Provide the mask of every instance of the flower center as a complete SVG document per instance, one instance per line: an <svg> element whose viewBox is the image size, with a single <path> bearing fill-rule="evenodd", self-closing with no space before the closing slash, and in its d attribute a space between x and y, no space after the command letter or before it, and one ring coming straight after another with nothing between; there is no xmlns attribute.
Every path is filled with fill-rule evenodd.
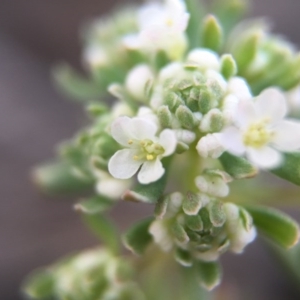
<svg viewBox="0 0 300 300"><path fill-rule="evenodd" d="M144 160L151 161L156 159L159 155L163 154L165 150L164 149L161 145L152 141L148 139L146 139L141 141L131 140L128 141L128 144L134 146L139 149L139 154L134 156L134 160Z"/></svg>
<svg viewBox="0 0 300 300"><path fill-rule="evenodd" d="M267 126L269 124L269 120L265 119L258 122L251 124L246 131L243 136L243 141L246 146L248 146L256 148L260 148L264 146L270 142L274 134L274 132L270 130Z"/></svg>

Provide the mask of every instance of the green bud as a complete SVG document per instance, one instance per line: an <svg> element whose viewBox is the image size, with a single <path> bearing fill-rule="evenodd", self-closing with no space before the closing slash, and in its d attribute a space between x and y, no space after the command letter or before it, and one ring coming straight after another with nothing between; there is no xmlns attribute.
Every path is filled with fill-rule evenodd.
<svg viewBox="0 0 300 300"><path fill-rule="evenodd" d="M226 80L227 78L227 80L236 75L238 70L236 62L231 54L224 54L221 59L221 73Z"/></svg>
<svg viewBox="0 0 300 300"><path fill-rule="evenodd" d="M201 122L200 130L204 132L217 132L221 131L221 130L225 124L225 121L222 112L218 109L212 109L204 116Z"/></svg>
<svg viewBox="0 0 300 300"><path fill-rule="evenodd" d="M184 80L180 80L177 84L176 87L180 90L184 90L191 87L192 85L193 87L193 81L188 79L182 79Z"/></svg>
<svg viewBox="0 0 300 300"><path fill-rule="evenodd" d="M189 108L183 105L180 105L177 109L175 114L177 118L183 127L187 129L192 129L194 128L196 124L193 113L192 112Z"/></svg>
<svg viewBox="0 0 300 300"><path fill-rule="evenodd" d="M201 262L199 261L196 265L196 267L200 283L202 286L209 290L211 290L221 283L222 272L219 263L215 262Z"/></svg>
<svg viewBox="0 0 300 300"><path fill-rule="evenodd" d="M223 33L222 28L219 22L216 17L212 15L208 15L205 19L204 21L203 28L203 34L202 32L203 40L203 46L204 48L208 48L214 51L218 51L220 48L222 44L223 38Z"/></svg>
<svg viewBox="0 0 300 300"><path fill-rule="evenodd" d="M183 104L184 104L184 102L180 97L179 95L173 92L169 93L168 93L165 98L165 104L169 107L170 111L175 112L178 107Z"/></svg>
<svg viewBox="0 0 300 300"><path fill-rule="evenodd" d="M188 192L183 202L183 208L184 212L188 215L197 215L202 206L202 196L197 194L191 193L193 192Z"/></svg>
<svg viewBox="0 0 300 300"><path fill-rule="evenodd" d="M211 201L208 206L209 215L211 223L216 227L220 227L223 226L226 220L226 216L224 211L223 208L223 203L220 201Z"/></svg>
<svg viewBox="0 0 300 300"><path fill-rule="evenodd" d="M170 128L172 124L172 115L170 111L168 106L167 105L163 105L157 109L157 115L161 125L164 128Z"/></svg>
<svg viewBox="0 0 300 300"><path fill-rule="evenodd" d="M199 232L203 230L203 223L201 217L198 215L191 216L187 215L185 218L185 222L188 228L193 231Z"/></svg>
<svg viewBox="0 0 300 300"><path fill-rule="evenodd" d="M172 225L170 229L171 229L172 234L177 242L181 244L187 244L189 241L189 237L186 232L184 228L179 222L175 221Z"/></svg>
<svg viewBox="0 0 300 300"><path fill-rule="evenodd" d="M185 143L181 142L178 142L177 145L176 150L175 150L177 154L181 154L189 150L189 146Z"/></svg>
<svg viewBox="0 0 300 300"><path fill-rule="evenodd" d="M206 114L212 107L212 97L208 90L204 89L200 91L200 98L198 104L200 113Z"/></svg>

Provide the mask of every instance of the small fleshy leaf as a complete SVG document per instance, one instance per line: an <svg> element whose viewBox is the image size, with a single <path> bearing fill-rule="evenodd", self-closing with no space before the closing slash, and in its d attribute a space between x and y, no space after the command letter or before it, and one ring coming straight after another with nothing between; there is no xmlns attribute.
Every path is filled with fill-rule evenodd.
<svg viewBox="0 0 300 300"><path fill-rule="evenodd" d="M172 124L172 116L168 106L167 105L163 105L157 109L157 115L161 125L164 128L170 128Z"/></svg>
<svg viewBox="0 0 300 300"><path fill-rule="evenodd" d="M300 153L298 152L296 153L285 153L284 155L284 159L283 163L279 168L272 170L272 173L297 185L300 185Z"/></svg>
<svg viewBox="0 0 300 300"><path fill-rule="evenodd" d="M202 262L200 261L195 264L196 266L197 271L199 280L201 285L209 291L213 289L220 284L221 280L222 274L221 268L218 262Z"/></svg>
<svg viewBox="0 0 300 300"><path fill-rule="evenodd" d="M193 263L192 257L191 256L189 252L179 248L177 248L175 252L175 260L180 264L185 267L191 267Z"/></svg>
<svg viewBox="0 0 300 300"><path fill-rule="evenodd" d="M216 17L212 15L208 15L205 19L204 21L202 37L203 41L203 47L206 48L210 49L214 51L218 51L221 46L223 39L223 33L222 28L218 21Z"/></svg>
<svg viewBox="0 0 300 300"><path fill-rule="evenodd" d="M177 118L183 127L187 129L192 129L194 128L196 124L193 113L192 112L189 108L183 105L180 105L177 109L175 114Z"/></svg>
<svg viewBox="0 0 300 300"><path fill-rule="evenodd" d="M29 275L25 280L24 284L22 289L26 295L32 299L49 299L53 295L54 283L54 278L52 272L49 270L43 269L45 270L38 270Z"/></svg>
<svg viewBox="0 0 300 300"><path fill-rule="evenodd" d="M109 209L114 205L113 201L105 197L101 196L96 196L88 200L83 201L79 203L75 204L74 209L80 212L89 214L93 214L102 213Z"/></svg>
<svg viewBox="0 0 300 300"><path fill-rule="evenodd" d="M155 182L145 185L141 184L137 184L137 185L133 190L129 190L123 194L122 198L127 201L133 201L149 203L157 203L158 200L162 195L164 191L167 179L167 175L165 174L162 178Z"/></svg>
<svg viewBox="0 0 300 300"><path fill-rule="evenodd" d="M202 206L202 202L201 195L195 194L191 192L188 192L183 202L183 208L184 212L188 215L197 215Z"/></svg>
<svg viewBox="0 0 300 300"><path fill-rule="evenodd" d="M199 232L203 230L203 223L201 217L198 215L194 216L186 216L185 219L185 223L188 228L193 231L199 231Z"/></svg>
<svg viewBox="0 0 300 300"><path fill-rule="evenodd" d="M254 224L261 233L276 243L286 248L290 248L294 246L298 242L299 238L299 224L289 216L282 212L272 208L255 206L247 206L246 209L251 215L253 219Z"/></svg>
<svg viewBox="0 0 300 300"><path fill-rule="evenodd" d="M222 56L221 61L221 72L224 78L228 80L229 79L237 74L237 65L234 59L231 54L226 54Z"/></svg>
<svg viewBox="0 0 300 300"><path fill-rule="evenodd" d="M153 222L154 218L150 217L135 224L129 229L123 237L123 242L126 248L138 255L142 255L145 251L147 247L152 241L152 237L150 233L149 232L149 227L152 222Z"/></svg>
<svg viewBox="0 0 300 300"><path fill-rule="evenodd" d="M164 197L160 199L159 200L155 206L155 210L154 212L156 217L162 219L166 213L169 201L169 197Z"/></svg>
<svg viewBox="0 0 300 300"><path fill-rule="evenodd" d="M234 178L237 179L241 179L254 177L258 172L258 170L253 166L244 158L235 156L226 152L222 154L222 155L219 159L222 164L225 171Z"/></svg>

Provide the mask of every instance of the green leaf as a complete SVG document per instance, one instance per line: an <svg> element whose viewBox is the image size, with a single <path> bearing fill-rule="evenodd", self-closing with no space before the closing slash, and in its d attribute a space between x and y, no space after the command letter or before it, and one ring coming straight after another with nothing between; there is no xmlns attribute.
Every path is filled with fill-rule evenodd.
<svg viewBox="0 0 300 300"><path fill-rule="evenodd" d="M189 22L187 30L186 30L189 41L190 49L192 49L200 46L201 36L200 37L201 31L201 22L198 21L202 19L202 17L203 17L206 10L206 9L202 0L185 0L188 12L189 12L190 16Z"/></svg>
<svg viewBox="0 0 300 300"><path fill-rule="evenodd" d="M87 101L94 100L94 98L98 98L106 92L105 88L100 86L91 80L85 78L78 74L70 67L66 65L61 65L54 68L53 73L54 79L57 85L64 93L73 98L77 100L81 100Z"/></svg>
<svg viewBox="0 0 300 300"><path fill-rule="evenodd" d="M221 72L224 78L228 80L229 79L237 74L237 70L238 71L236 62L231 54L224 54L221 59Z"/></svg>
<svg viewBox="0 0 300 300"><path fill-rule="evenodd" d="M95 214L102 213L106 211L112 207L115 203L110 199L99 195L100 196L95 196L92 198L81 202L76 204L74 207L77 211L88 214Z"/></svg>
<svg viewBox="0 0 300 300"><path fill-rule="evenodd" d="M162 178L155 182L151 183L147 185L139 184L132 190L127 191L123 194L122 198L127 201L133 201L149 203L157 203L157 202L163 194L164 192L167 181L167 174L165 174Z"/></svg>
<svg viewBox="0 0 300 300"><path fill-rule="evenodd" d="M195 264L198 275L199 281L200 279L200 284L205 288L210 291L211 290L220 284L221 280L222 274L221 268L218 262L204 262L200 261Z"/></svg>
<svg viewBox="0 0 300 300"><path fill-rule="evenodd" d="M192 266L193 262L193 260L189 252L185 250L178 248L177 248L175 252L175 260L180 264L185 267L189 267Z"/></svg>
<svg viewBox="0 0 300 300"><path fill-rule="evenodd" d="M87 214L83 214L83 219L85 223L90 229L111 251L115 253L119 253L120 251L120 247L118 237L118 231L116 227L112 222L111 220L106 217L102 215L94 214L91 215Z"/></svg>
<svg viewBox="0 0 300 300"><path fill-rule="evenodd" d="M296 152L298 153L285 153L284 156L284 161L282 165L278 168L273 170L271 170L271 172L278 176L291 182L297 185L300 185L300 152Z"/></svg>
<svg viewBox="0 0 300 300"><path fill-rule="evenodd" d="M29 275L25 280L24 284L22 289L26 295L32 299L50 299L53 294L54 284L54 280L52 272L49 270L42 269L44 270L38 270Z"/></svg>
<svg viewBox="0 0 300 300"><path fill-rule="evenodd" d="M244 158L235 156L226 152L219 158L219 159L225 171L234 178L237 179L250 178L255 176L258 172L258 170L253 166Z"/></svg>
<svg viewBox="0 0 300 300"><path fill-rule="evenodd" d="M203 46L204 48L208 48L212 50L217 52L220 48L222 44L223 40L223 33L222 28L218 21L216 17L212 15L208 15L204 20L202 39L203 39Z"/></svg>
<svg viewBox="0 0 300 300"><path fill-rule="evenodd" d="M147 247L152 241L152 237L150 233L149 232L149 227L152 222L153 222L154 218L150 217L135 224L129 229L123 237L123 242L126 248L130 250L134 253L138 255L142 255L145 251Z"/></svg>
<svg viewBox="0 0 300 300"><path fill-rule="evenodd" d="M71 167L67 164L58 162L54 162L39 166L33 169L32 176L33 180L40 189L45 193L50 195L54 195L76 193L80 192L85 191L93 187L94 182L92 180L84 179L79 178L73 175L71 171Z"/></svg>
<svg viewBox="0 0 300 300"><path fill-rule="evenodd" d="M249 206L245 206L246 210L250 213L253 219L254 224L261 233L272 240L274 242L286 248L290 248L294 246L298 242L299 238L299 226L297 222L290 217L284 213L272 208L255 206L256 207Z"/></svg>
<svg viewBox="0 0 300 300"><path fill-rule="evenodd" d="M223 226L226 220L226 216L223 208L223 204L221 201L217 201L217 200L215 201L211 201L208 206L210 221L215 227L219 227Z"/></svg>

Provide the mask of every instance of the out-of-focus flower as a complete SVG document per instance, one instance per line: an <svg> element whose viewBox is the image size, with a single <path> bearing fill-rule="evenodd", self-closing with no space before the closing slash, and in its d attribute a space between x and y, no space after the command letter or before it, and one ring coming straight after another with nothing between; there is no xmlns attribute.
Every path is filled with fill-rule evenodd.
<svg viewBox="0 0 300 300"><path fill-rule="evenodd" d="M246 155L251 162L259 167L269 169L277 167L282 161L282 157L281 152L290 152L299 150L300 146L300 123L296 121L283 119L287 113L287 105L283 94L278 90L274 88L270 88L261 93L254 101L241 101L238 106L233 121L235 126L230 126L226 128L218 136L221 143L228 151L235 155Z"/></svg>

